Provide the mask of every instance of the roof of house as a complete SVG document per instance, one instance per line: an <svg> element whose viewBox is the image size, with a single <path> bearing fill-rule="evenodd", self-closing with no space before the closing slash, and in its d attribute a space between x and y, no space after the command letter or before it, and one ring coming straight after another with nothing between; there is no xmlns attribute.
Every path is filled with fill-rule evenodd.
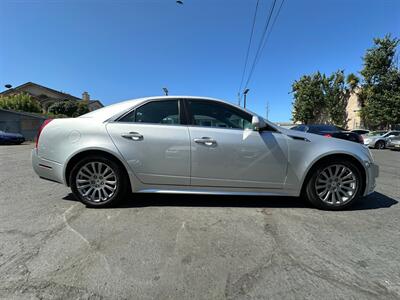
<svg viewBox="0 0 400 300"><path fill-rule="evenodd" d="M37 118L43 119L47 119L49 118L45 116L40 114L34 113L26 112L11 110L4 109L0 108L0 111L16 114L26 116Z"/></svg>
<svg viewBox="0 0 400 300"><path fill-rule="evenodd" d="M89 105L91 104L98 103L101 107L105 107L104 106L100 101L101 100L89 100Z"/></svg>
<svg viewBox="0 0 400 300"><path fill-rule="evenodd" d="M59 91L43 86L36 83L31 82L27 82L14 88L11 88L2 92L0 92L0 95L6 95L11 93L14 91L23 89L24 87L31 86L36 86L54 93L56 93L60 95L62 97L72 98L76 100L81 100L81 98L76 97L72 95Z"/></svg>

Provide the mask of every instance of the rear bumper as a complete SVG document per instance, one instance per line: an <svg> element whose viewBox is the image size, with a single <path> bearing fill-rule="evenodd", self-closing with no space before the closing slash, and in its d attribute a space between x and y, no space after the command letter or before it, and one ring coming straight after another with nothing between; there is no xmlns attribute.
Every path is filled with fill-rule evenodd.
<svg viewBox="0 0 400 300"><path fill-rule="evenodd" d="M373 163L370 163L366 168L367 173L366 188L364 194L364 196L368 195L374 192L376 185L376 179L379 175L379 166Z"/></svg>
<svg viewBox="0 0 400 300"><path fill-rule="evenodd" d="M46 179L60 183L64 184L63 177L63 165L59 163L52 161L44 159L38 156L37 151L36 149L32 149L32 155L31 153L32 161L32 165L35 172L40 178Z"/></svg>

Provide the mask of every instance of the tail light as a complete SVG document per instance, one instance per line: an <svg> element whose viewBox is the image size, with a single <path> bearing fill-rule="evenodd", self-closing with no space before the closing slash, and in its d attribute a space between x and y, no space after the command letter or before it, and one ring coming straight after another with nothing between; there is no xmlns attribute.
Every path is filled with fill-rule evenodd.
<svg viewBox="0 0 400 300"><path fill-rule="evenodd" d="M325 134L322 136L330 138L333 136L330 134Z"/></svg>
<svg viewBox="0 0 400 300"><path fill-rule="evenodd" d="M39 138L41 133L45 126L49 124L53 119L46 119L42 124L38 131L38 134L37 134L35 147L37 150L38 146Z"/></svg>
<svg viewBox="0 0 400 300"><path fill-rule="evenodd" d="M358 135L358 139L359 143L363 143L362 144L364 143L364 139L362 135Z"/></svg>

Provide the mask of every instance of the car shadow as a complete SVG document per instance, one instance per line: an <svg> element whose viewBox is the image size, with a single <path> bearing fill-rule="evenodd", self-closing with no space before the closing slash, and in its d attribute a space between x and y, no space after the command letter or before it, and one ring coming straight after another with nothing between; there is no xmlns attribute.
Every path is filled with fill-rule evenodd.
<svg viewBox="0 0 400 300"><path fill-rule="evenodd" d="M192 207L232 207L255 208L313 208L305 199L293 197L282 197L242 196L214 195L178 194L136 193L126 197L116 208L133 208L157 206L169 206ZM346 210L349 211L366 210L383 208L387 208L397 204L399 202L392 198L378 192L374 193L362 199ZM72 201L77 201L75 197L70 193L62 199Z"/></svg>

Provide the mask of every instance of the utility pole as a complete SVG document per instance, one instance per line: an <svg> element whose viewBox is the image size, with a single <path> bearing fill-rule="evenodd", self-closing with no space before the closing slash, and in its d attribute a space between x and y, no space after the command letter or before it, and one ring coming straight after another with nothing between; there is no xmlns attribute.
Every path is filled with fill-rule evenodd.
<svg viewBox="0 0 400 300"><path fill-rule="evenodd" d="M165 96L168 96L169 91L168 90L165 86L163 89Z"/></svg>
<svg viewBox="0 0 400 300"><path fill-rule="evenodd" d="M266 104L266 118L268 121L269 113L269 103L267 99Z"/></svg>
<svg viewBox="0 0 400 300"><path fill-rule="evenodd" d="M248 88L246 89L245 90L243 93L244 97L244 108L246 108L247 92L248 94L249 90Z"/></svg>
<svg viewBox="0 0 400 300"><path fill-rule="evenodd" d="M240 93L239 91L237 97L238 95L238 106L242 105L241 104L241 98Z"/></svg>

